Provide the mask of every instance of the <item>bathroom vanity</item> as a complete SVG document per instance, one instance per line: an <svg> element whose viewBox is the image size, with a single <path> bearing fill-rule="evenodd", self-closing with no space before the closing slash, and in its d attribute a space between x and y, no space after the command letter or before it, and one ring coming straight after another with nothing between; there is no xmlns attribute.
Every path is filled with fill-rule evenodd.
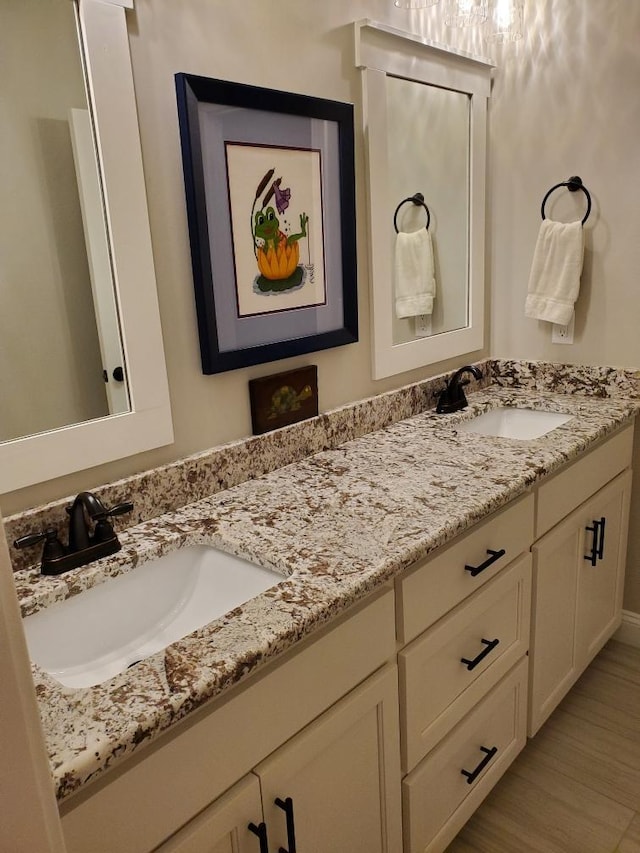
<svg viewBox="0 0 640 853"><path fill-rule="evenodd" d="M77 691L63 688L36 667L34 671L68 851L128 849L132 851L267 850L286 849L316 850L442 851L620 622L628 510L634 403L622 397L606 400L495 386L471 395L467 411L443 417L428 410L123 532L123 561L135 551L145 559L191 542L205 540L283 572L278 586L102 685ZM541 438L525 441L468 434L457 426L495 405L563 412L572 418Z"/></svg>
<svg viewBox="0 0 640 853"><path fill-rule="evenodd" d="M276 572L281 581L167 647L91 687L65 687L36 664L31 667L68 853L231 853L376 853L436 853L443 850L620 623L629 503L632 430L639 397L637 375L605 369L484 362L485 388L475 385L467 411L441 417L433 411L441 377L346 407L287 429L192 457L99 490L109 507L133 499L136 517L120 535L122 551L56 577L43 578L22 553L13 555L24 617L179 549L208 544ZM482 351L485 330L484 270L486 127L493 64L367 19L353 24L355 63L362 82L361 109L368 184L373 368L377 379ZM169 443L172 432L129 43L134 0L77 0L78 27L100 157L99 215L107 210L111 240L106 265L115 278L129 401L117 418L68 418L69 427L42 432L31 423L0 447L5 489L17 489ZM432 335L425 337L412 319L391 317L393 212L427 188L441 281L449 298L436 300ZM467 432L463 424L497 406L567 414L568 421L529 441ZM6 520L9 540L65 522L63 501ZM404 208L399 225L409 231L418 226ZM407 138L414 140L414 158L403 154Z"/></svg>

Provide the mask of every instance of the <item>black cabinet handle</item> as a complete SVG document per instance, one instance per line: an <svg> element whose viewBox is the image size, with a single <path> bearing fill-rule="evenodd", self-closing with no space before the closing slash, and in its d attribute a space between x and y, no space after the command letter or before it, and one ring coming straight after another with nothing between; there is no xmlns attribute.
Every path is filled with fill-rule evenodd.
<svg viewBox="0 0 640 853"><path fill-rule="evenodd" d="M286 819L288 846L288 850L280 846L278 853L296 853L295 824L294 819L293 802L291 797L288 797L284 800L277 798L274 801L277 806L285 811Z"/></svg>
<svg viewBox="0 0 640 853"><path fill-rule="evenodd" d="M267 828L265 822L262 822L257 825L253 823L249 823L247 828L260 839L260 853L269 853L268 849Z"/></svg>
<svg viewBox="0 0 640 853"><path fill-rule="evenodd" d="M461 663L465 664L468 670L471 671L494 649L496 648L499 643L499 639L489 640L482 638L481 641L485 646L475 658L471 660L464 658L461 659Z"/></svg>
<svg viewBox="0 0 640 853"><path fill-rule="evenodd" d="M484 747L480 747L480 750L485 753L484 757L473 771L468 771L463 769L459 772L467 778L467 784L472 784L496 754L499 749L495 746L490 749Z"/></svg>
<svg viewBox="0 0 640 853"><path fill-rule="evenodd" d="M475 577L489 567L507 553L504 548L497 551L487 549L487 554L490 555L488 559L478 566L465 565L465 571L470 572L471 576Z"/></svg>
<svg viewBox="0 0 640 853"><path fill-rule="evenodd" d="M592 566L596 566L598 559L603 559L604 555L604 542L605 516L598 520L593 520L593 527L587 526L585 529L593 534L591 550L591 554L584 555L584 559L589 561Z"/></svg>
<svg viewBox="0 0 640 853"><path fill-rule="evenodd" d="M600 540L598 548L598 557L601 561L604 557L605 530L606 519L605 517L601 517L600 522Z"/></svg>
<svg viewBox="0 0 640 853"><path fill-rule="evenodd" d="M597 548L597 536L599 523L594 520L593 527L588 526L585 528L587 532L591 532L593 535L592 540L591 553L587 555L584 555L584 559L589 561L592 566L596 566L598 553Z"/></svg>

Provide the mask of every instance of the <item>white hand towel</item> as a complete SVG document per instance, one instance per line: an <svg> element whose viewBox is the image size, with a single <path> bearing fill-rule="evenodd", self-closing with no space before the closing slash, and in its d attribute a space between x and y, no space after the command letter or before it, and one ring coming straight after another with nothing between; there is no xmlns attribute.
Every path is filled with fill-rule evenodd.
<svg viewBox="0 0 640 853"><path fill-rule="evenodd" d="M432 313L436 289L434 271L433 249L429 231L425 228L414 232L399 232L396 237L395 252L395 306L397 318L403 318Z"/></svg>
<svg viewBox="0 0 640 853"><path fill-rule="evenodd" d="M562 223L544 219L541 224L533 258L525 307L525 316L561 325L567 325L570 321L579 292L584 252L583 230L581 221Z"/></svg>

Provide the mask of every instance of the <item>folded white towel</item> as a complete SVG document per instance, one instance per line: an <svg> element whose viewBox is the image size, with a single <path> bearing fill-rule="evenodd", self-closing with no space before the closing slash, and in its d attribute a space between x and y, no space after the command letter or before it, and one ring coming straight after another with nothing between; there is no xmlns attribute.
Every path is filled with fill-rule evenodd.
<svg viewBox="0 0 640 853"><path fill-rule="evenodd" d="M525 307L525 316L561 325L567 325L570 321L579 292L584 252L583 230L581 221L562 223L544 219L541 224L533 258Z"/></svg>
<svg viewBox="0 0 640 853"><path fill-rule="evenodd" d="M395 306L397 318L403 318L432 313L436 289L432 243L430 233L425 227L420 230L411 233L401 232L397 234L395 248Z"/></svg>

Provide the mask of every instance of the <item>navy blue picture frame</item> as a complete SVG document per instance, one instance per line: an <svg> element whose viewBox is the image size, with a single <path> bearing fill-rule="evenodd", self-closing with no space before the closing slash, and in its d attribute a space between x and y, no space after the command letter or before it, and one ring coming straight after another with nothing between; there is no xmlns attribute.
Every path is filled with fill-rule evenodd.
<svg viewBox="0 0 640 853"><path fill-rule="evenodd" d="M355 221L354 132L353 104L345 103L182 73L175 77L194 286L203 374L213 374L356 342L358 338L357 283ZM232 124L235 135L248 133L249 144L261 145L261 132L269 145L275 137L279 144L296 146L296 138L311 133L325 145L322 204L332 211L326 254L326 304L249 317L240 317L231 294L235 292L235 275L227 248L221 252L215 245L231 246L232 238L226 173L214 165L226 141L225 133Z"/></svg>

